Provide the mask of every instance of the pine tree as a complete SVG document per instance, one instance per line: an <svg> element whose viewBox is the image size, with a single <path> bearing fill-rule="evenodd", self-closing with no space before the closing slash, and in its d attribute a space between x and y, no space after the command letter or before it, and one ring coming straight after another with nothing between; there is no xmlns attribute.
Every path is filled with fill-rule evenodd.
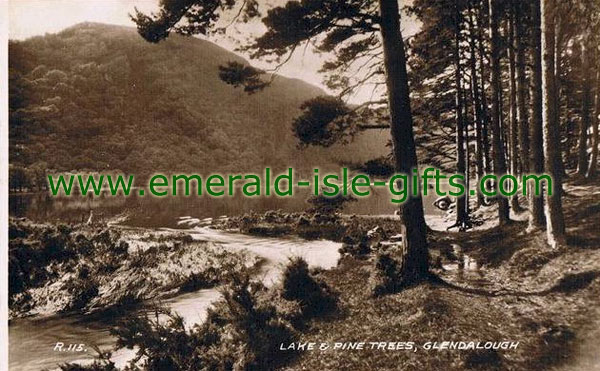
<svg viewBox="0 0 600 371"><path fill-rule="evenodd" d="M509 16L508 25L509 23L507 49L508 53L509 65L509 136L510 158L510 173L515 177L519 176L518 136L517 100L516 62L515 43L515 23L516 23L514 7L510 4L508 17ZM517 192L510 200L510 206L513 212L517 212L521 210L519 203Z"/></svg>
<svg viewBox="0 0 600 371"><path fill-rule="evenodd" d="M454 49L453 53L454 57L455 95L455 107L456 139L457 163L456 167L457 173L462 175L467 179L467 168L466 141L465 137L466 127L465 118L463 113L464 103L462 88L462 76L460 51L461 19L461 11L458 0L456 0L454 5L455 9L454 16ZM461 230L467 229L468 224L467 199L465 193L457 198L456 215L456 220L454 226L456 226Z"/></svg>
<svg viewBox="0 0 600 371"><path fill-rule="evenodd" d="M270 9L262 20L267 29L265 33L241 48L253 58L275 57L283 65L301 44L307 44L320 37L318 49L336 55L335 59L324 63L322 70L329 74L327 82L330 87L340 89L340 96L348 96L358 87L369 81L378 86L386 86L386 90L395 167L396 172L411 174L417 167L417 158L407 74L405 48L400 29L399 9L396 1L358 1L317 0L308 2L288 2ZM171 31L186 35L205 34L217 31L216 23L224 11L238 9L238 14L243 14L242 21L258 16L258 2L254 0L237 1L233 0L189 0L185 1L162 1L160 12L149 16L137 11L133 19L137 24L139 33L149 42L158 42L167 37ZM415 283L428 277L428 255L425 224L422 200L419 196L409 198L400 208L401 221L405 224L407 232L407 248L402 253L402 267L400 280L407 285ZM243 66L231 64L221 69L221 75L227 77L227 82L233 85L243 86L252 92L265 88L269 83L264 84L254 78L262 71L248 72ZM366 75L353 82L352 68L356 66L355 62L365 63ZM381 102L367 102L358 108L363 108ZM364 117L351 110L354 116ZM356 126L348 125L349 130Z"/></svg>
<svg viewBox="0 0 600 371"><path fill-rule="evenodd" d="M476 151L475 158L477 180L478 185L485 174L484 161L485 156L483 142L483 127L485 123L482 105L480 95L478 74L477 67L477 59L478 51L476 46L477 34L475 23L475 16L472 2L470 0L468 9L469 41L469 62L471 78L470 87L471 85L471 94L473 101L473 116L475 120ZM477 206L479 207L485 204L484 198L482 192L477 192Z"/></svg>
<svg viewBox="0 0 600 371"><path fill-rule="evenodd" d="M486 70L485 62L486 56L486 50L484 46L484 33L485 15L486 15L484 6L487 1L481 1L479 6L478 29L478 37L479 61L481 81L481 101L483 124L482 128L483 148L485 166L485 170L488 174L492 172L492 163L489 136L489 131L490 119L488 107L488 103L486 85L486 81L489 75Z"/></svg>
<svg viewBox="0 0 600 371"><path fill-rule="evenodd" d="M403 173L412 173L412 170L417 168L416 148L414 141L412 115L411 111L404 45L400 29L398 5L396 1L379 0L381 35L382 39L390 115L393 148L396 170ZM427 277L428 273L428 256L426 236L426 228L421 197L410 197L401 207L400 214L407 231L407 247L402 253L402 260L401 281L405 284L415 283Z"/></svg>
<svg viewBox="0 0 600 371"><path fill-rule="evenodd" d="M592 79L590 66L593 52L590 46L590 34L585 35L581 43L581 54L582 72L583 76L582 80L581 117L578 138L578 150L577 173L579 176L583 176L587 173L588 163L587 151L588 149L588 137L587 133L590 126L591 114L591 97Z"/></svg>
<svg viewBox="0 0 600 371"><path fill-rule="evenodd" d="M529 171L534 174L540 174L544 172L544 159L542 125L542 74L541 43L541 23L540 4L538 0L532 1L532 52L533 56L531 92L531 98L532 112L530 124L530 146ZM544 201L543 197L535 195L532 183L528 184L529 208L530 213L529 222L530 228L538 228L543 226L545 222L544 211Z"/></svg>
<svg viewBox="0 0 600 371"><path fill-rule="evenodd" d="M490 23L490 27L491 69L492 107L491 118L492 140L492 154L494 169L494 173L500 176L506 174L506 162L501 125L501 88L500 49L499 26L498 0L489 0ZM509 222L509 207L508 200L501 196L498 200L498 212L499 222L501 225Z"/></svg>
<svg viewBox="0 0 600 371"><path fill-rule="evenodd" d="M555 113L556 105L555 95L554 56L554 45L555 39L554 16L555 4L554 0L541 0L541 11L542 49L543 53L542 66L543 116L543 138L545 171L553 178L552 188L547 189L545 196L545 212L547 223L547 235L548 243L553 247L565 245L565 226L562 205L562 187L560 170L557 165L561 154L558 135L559 129Z"/></svg>
<svg viewBox="0 0 600 371"><path fill-rule="evenodd" d="M596 74L591 76L594 94L594 107L592 117L590 121L591 127L591 153L586 175L587 179L596 177L599 146L599 127L600 121L599 117L600 113L600 51L597 47L594 51L594 56L591 60L590 70L596 69ZM590 37L590 45L597 46L600 41L599 32L600 34L600 3L596 1L584 2L584 12L587 16L587 21L585 25Z"/></svg>
<svg viewBox="0 0 600 371"><path fill-rule="evenodd" d="M523 9L525 5L523 1L513 0L513 7L515 14L515 28L516 60L516 80L517 98L517 115L519 138L519 154L521 169L523 173L529 172L529 155L530 151L529 130L527 99L527 80L525 66L526 66L525 47L525 39L523 23L526 19Z"/></svg>
<svg viewBox="0 0 600 371"><path fill-rule="evenodd" d="M598 130L600 110L600 67L597 67L597 71L595 81L595 107L593 116L592 121L592 129L591 140L592 144L590 160L587 171L586 178L594 178L596 174L598 156L599 144L599 137ZM600 58L597 57L597 66Z"/></svg>

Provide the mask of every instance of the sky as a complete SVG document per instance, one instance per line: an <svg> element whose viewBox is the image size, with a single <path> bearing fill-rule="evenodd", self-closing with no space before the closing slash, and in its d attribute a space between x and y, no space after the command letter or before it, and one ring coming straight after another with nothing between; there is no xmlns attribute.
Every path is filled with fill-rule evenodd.
<svg viewBox="0 0 600 371"><path fill-rule="evenodd" d="M76 24L83 22L96 22L119 25L136 26L129 17L136 7L144 13L155 11L158 7L159 0L8 0L9 24L9 38L20 40L47 33L55 33ZM302 79L327 91L326 87L322 83L322 76L317 73L325 57L313 53L311 48L295 53L292 59L277 72L284 76ZM232 51L236 45L228 39L218 39L219 45ZM409 21L403 26L405 35L414 33L416 27L414 23ZM353 98L352 102L360 102L368 99L366 92ZM258 22L250 26L252 32L259 32L264 27ZM269 68L268 64L252 61L252 64L260 68ZM261 0L261 2L275 4L285 0ZM242 33L249 30L242 29Z"/></svg>
<svg viewBox="0 0 600 371"><path fill-rule="evenodd" d="M144 11L151 11L156 9L158 0L9 0L9 34L11 39L22 39L47 33L55 33L80 22L89 21L123 25L133 25L128 15L136 7Z"/></svg>

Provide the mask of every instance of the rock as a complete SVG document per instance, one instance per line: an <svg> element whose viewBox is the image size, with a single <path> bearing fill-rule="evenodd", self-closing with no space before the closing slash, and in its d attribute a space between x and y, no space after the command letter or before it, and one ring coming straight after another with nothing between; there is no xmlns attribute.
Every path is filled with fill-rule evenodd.
<svg viewBox="0 0 600 371"><path fill-rule="evenodd" d="M178 227L179 226L183 226L191 228L197 226L201 223L199 219L195 218L186 218L177 222Z"/></svg>
<svg viewBox="0 0 600 371"><path fill-rule="evenodd" d="M367 232L367 237L370 239L384 238L385 234L385 233L381 227L380 226L376 226L376 227L372 229Z"/></svg>
<svg viewBox="0 0 600 371"><path fill-rule="evenodd" d="M381 248L381 241L385 239L385 233L383 230L380 226L376 226L376 227L368 231L366 235L368 241L368 245L370 249L374 250L379 248L380 246Z"/></svg>

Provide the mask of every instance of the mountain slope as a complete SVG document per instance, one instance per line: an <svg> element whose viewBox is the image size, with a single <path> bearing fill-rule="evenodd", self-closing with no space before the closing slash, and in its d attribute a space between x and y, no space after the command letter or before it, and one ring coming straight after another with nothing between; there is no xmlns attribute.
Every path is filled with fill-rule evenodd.
<svg viewBox="0 0 600 371"><path fill-rule="evenodd" d="M164 42L157 44L146 43L133 28L92 23L82 23L58 33L10 43L10 144L11 164L59 170L118 170L146 175L155 172L262 171L263 166L309 168L316 166L327 167L339 161L348 148L298 150L290 128L291 121L299 112L302 101L325 93L318 88L298 80L278 76L272 85L261 92L249 95L222 82L218 76L218 66L230 61L246 62L238 56L207 41L174 35ZM380 137L375 142L352 145L353 158L345 159L355 161L379 155L366 147L380 148L386 153Z"/></svg>

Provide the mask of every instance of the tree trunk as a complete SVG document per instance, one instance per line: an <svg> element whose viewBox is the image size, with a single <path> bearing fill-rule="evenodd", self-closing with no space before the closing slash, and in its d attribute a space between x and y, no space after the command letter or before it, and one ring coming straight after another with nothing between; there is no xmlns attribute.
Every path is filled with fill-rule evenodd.
<svg viewBox="0 0 600 371"><path fill-rule="evenodd" d="M400 29L398 1L379 0L381 36L382 40L390 116L391 133L396 171L407 174L412 174L413 169L417 168L417 158L413 130L413 120L411 110L404 44ZM426 227L421 196L419 191L418 196L410 197L400 207L401 222L406 226L406 247L402 250L401 263L401 275L400 279L403 285L408 285L416 283L428 277L428 255L426 235ZM412 182L408 182L404 186L412 195Z"/></svg>
<svg viewBox="0 0 600 371"><path fill-rule="evenodd" d="M599 120L598 117L600 114L600 68L598 68L597 71L595 83L595 108L592 120L591 119L592 127L592 144L590 162L588 166L586 177L589 178L594 178L596 175L597 164L598 150L598 142L599 138L598 131Z"/></svg>
<svg viewBox="0 0 600 371"><path fill-rule="evenodd" d="M491 65L492 79L491 83L492 93L492 110L491 117L492 141L492 156L494 167L494 173L500 176L506 174L506 166L504 149L502 141L502 132L500 126L500 91L501 87L500 80L500 57L498 27L497 0L489 0L490 14L491 55ZM509 220L509 207L508 200L504 197L498 197L498 215L500 224L506 224Z"/></svg>
<svg viewBox="0 0 600 371"><path fill-rule="evenodd" d="M464 124L465 158L465 197L465 212L467 217L467 221L466 228L471 228L472 226L470 222L470 207L469 209L470 201L469 193L470 185L470 149L469 122L467 121L468 113L468 101L465 97L463 92L463 119Z"/></svg>
<svg viewBox="0 0 600 371"><path fill-rule="evenodd" d="M487 77L485 66L485 51L483 39L484 10L481 4L479 9L478 30L478 39L479 59L481 82L481 108L483 124L482 127L482 145L484 157L484 167L486 173L491 173L492 169L492 162L490 156L490 148L488 128L489 126L489 120L487 100L487 94L485 84Z"/></svg>
<svg viewBox="0 0 600 371"><path fill-rule="evenodd" d="M588 162L587 153L587 131L590 124L591 94L590 60L591 52L590 47L589 49L587 38L584 38L582 45L582 51L581 55L582 61L582 100L581 119L579 129L577 173L580 176L584 176L587 171Z"/></svg>
<svg viewBox="0 0 600 371"><path fill-rule="evenodd" d="M518 147L518 132L517 109L516 66L515 46L514 42L515 34L515 19L514 10L510 12L509 25L508 46L509 68L509 112L510 124L509 128L510 134L509 140L510 148L510 173L517 178L519 174ZM515 213L521 210L518 198L518 192L510 198L510 206L514 214Z"/></svg>
<svg viewBox="0 0 600 371"><path fill-rule="evenodd" d="M544 170L543 139L542 128L542 89L541 34L540 4L538 0L532 1L532 49L533 53L532 84L531 98L532 102L532 114L530 126L530 156L529 171L535 174L542 174ZM528 192L530 209L529 226L533 228L541 227L545 224L544 209L544 204L542 195L535 196L534 185L530 182L528 185Z"/></svg>
<svg viewBox="0 0 600 371"><path fill-rule="evenodd" d="M455 112L456 134L456 148L457 154L456 167L457 173L462 175L466 178L466 165L465 138L465 124L463 112L463 101L461 83L460 50L460 12L457 1L455 4L455 39L454 48L455 90ZM464 230L467 223L468 216L466 210L466 199L465 194L457 197L456 208L456 219L455 224L460 230Z"/></svg>
<svg viewBox="0 0 600 371"><path fill-rule="evenodd" d="M504 155L504 159L505 163L506 171L508 171L510 152L509 154L508 139L509 137L507 127L505 122L504 99L504 89L502 75L502 67L501 58L499 58L500 71L499 88L499 96L498 100L499 104L499 124L501 135L501 140L502 148Z"/></svg>
<svg viewBox="0 0 600 371"><path fill-rule="evenodd" d="M557 165L561 155L559 137L559 127L556 121L555 104L554 47L554 14L555 0L541 0L541 9L542 49L543 53L542 66L543 114L543 142L546 173L552 177L553 181L552 194L547 190L545 197L545 211L547 223L547 235L548 243L553 247L563 246L565 242L565 227L562 206L562 190L560 169Z"/></svg>
<svg viewBox="0 0 600 371"><path fill-rule="evenodd" d="M527 86L525 67L525 55L524 38L522 4L520 0L513 1L515 12L515 39L517 51L516 61L517 89L517 115L519 138L520 156L521 168L523 174L529 172L529 151L530 146L529 137L528 111L526 102Z"/></svg>
<svg viewBox="0 0 600 371"><path fill-rule="evenodd" d="M561 47L562 43L563 35L562 27L560 27L560 13L557 13L555 23L555 44L553 49L554 65L555 89L554 97L555 113L555 119L559 129L559 133L562 133L561 127L562 123L561 112L561 80L562 68L561 70L562 62L562 51ZM564 146L559 136L560 156L558 157L556 166L558 166L559 172L562 178L566 177L565 167L563 163L563 158Z"/></svg>
<svg viewBox="0 0 600 371"><path fill-rule="evenodd" d="M476 39L473 10L471 4L469 7L469 15L468 19L469 25L470 62L471 82L471 93L473 100L473 113L475 121L475 139L476 144L475 159L477 179L477 184L479 184L485 172L484 165L484 154L482 133L483 129L484 121L479 92L479 87L476 62L476 55L477 51L475 43ZM482 192L477 192L477 208L485 204Z"/></svg>

